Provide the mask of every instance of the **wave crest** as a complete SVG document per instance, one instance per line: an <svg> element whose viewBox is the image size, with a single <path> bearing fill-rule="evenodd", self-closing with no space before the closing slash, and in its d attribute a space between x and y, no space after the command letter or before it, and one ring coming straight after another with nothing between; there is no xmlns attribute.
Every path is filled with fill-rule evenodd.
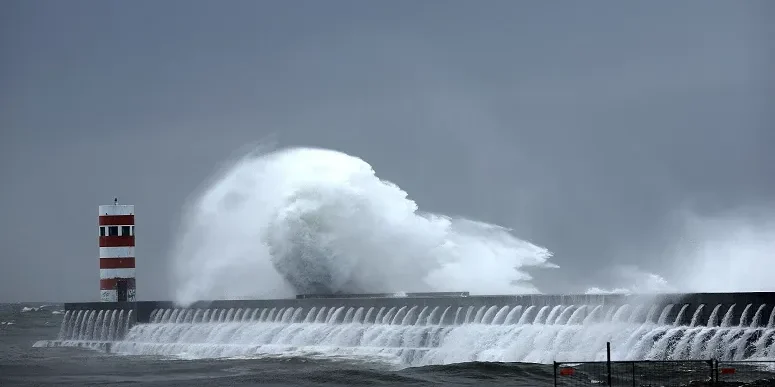
<svg viewBox="0 0 775 387"><path fill-rule="evenodd" d="M550 263L551 254L547 249L516 238L506 228L471 220L421 212L404 191L394 184L378 178L370 165L361 159L339 152L324 149L294 148L263 154L252 154L239 160L203 192L188 209L182 225L181 237L171 252L177 286L176 301L185 304L201 299L291 296L295 293L333 293L466 290L475 293L538 293L525 267L557 267Z"/></svg>

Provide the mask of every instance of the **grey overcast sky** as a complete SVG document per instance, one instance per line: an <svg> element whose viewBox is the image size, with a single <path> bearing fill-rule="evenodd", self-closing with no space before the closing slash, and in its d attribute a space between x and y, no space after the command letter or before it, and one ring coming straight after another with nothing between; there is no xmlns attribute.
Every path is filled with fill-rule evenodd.
<svg viewBox="0 0 775 387"><path fill-rule="evenodd" d="M767 1L546 2L540 1L194 1L6 1L0 2L0 301L29 300L73 301L98 299L98 255L95 224L97 207L117 197L138 207L138 296L143 299L170 298L168 253L183 201L225 161L247 144L269 139L281 146L318 146L339 150L366 159L380 176L402 186L423 210L461 215L511 227L517 235L553 250L560 269L536 273L536 284L545 292L582 291L590 286L618 286L610 268L626 265L671 277L665 269L682 258L667 251L682 235L674 214L688 211L706 218L732 213L768 214L775 198L775 30L775 3Z"/></svg>

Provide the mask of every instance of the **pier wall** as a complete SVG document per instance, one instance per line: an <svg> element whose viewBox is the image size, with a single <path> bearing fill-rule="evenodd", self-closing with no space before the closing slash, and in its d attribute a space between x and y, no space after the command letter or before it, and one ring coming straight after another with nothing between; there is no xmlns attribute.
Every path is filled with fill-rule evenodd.
<svg viewBox="0 0 775 387"><path fill-rule="evenodd" d="M65 311L90 310L131 310L136 323L148 323L153 310L160 309L184 308L189 309L271 308L304 307L397 307L408 306L451 307L511 306L522 305L526 307L532 305L537 307L563 305L642 305L650 307L656 305L659 309L669 304L674 304L667 321L674 321L683 305L688 305L687 312L682 315L681 323L688 323L699 306L705 304L699 315L699 320L706 324L715 306L720 305L716 325L720 322L731 306L735 305L733 312L732 324L737 324L746 306L750 304L752 309L747 315L749 319L761 305L765 305L761 314L765 320L770 316L775 305L775 292L747 292L743 293L714 293L614 295L468 295L464 293L410 294L404 296L376 295L322 296L304 295L291 299L239 300L223 300L201 301L185 306L178 305L171 301L101 302L65 303Z"/></svg>

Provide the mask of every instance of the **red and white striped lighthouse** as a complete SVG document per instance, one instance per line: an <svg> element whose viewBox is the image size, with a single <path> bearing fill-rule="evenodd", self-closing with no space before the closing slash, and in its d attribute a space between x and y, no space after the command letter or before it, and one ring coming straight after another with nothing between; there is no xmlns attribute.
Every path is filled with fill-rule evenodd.
<svg viewBox="0 0 775 387"><path fill-rule="evenodd" d="M135 275L135 240L134 205L119 205L116 198L113 205L99 205L99 246L100 268L100 301L105 302L130 302L135 301L136 288Z"/></svg>

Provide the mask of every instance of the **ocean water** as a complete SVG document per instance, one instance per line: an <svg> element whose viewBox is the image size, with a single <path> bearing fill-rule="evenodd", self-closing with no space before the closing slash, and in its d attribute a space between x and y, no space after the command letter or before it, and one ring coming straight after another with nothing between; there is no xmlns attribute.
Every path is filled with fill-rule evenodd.
<svg viewBox="0 0 775 387"><path fill-rule="evenodd" d="M281 357L192 359L178 356L138 355L113 354L86 348L68 347L46 348L32 347L37 341L57 338L64 314L62 304L27 303L23 304L0 304L0 386L251 386L255 385L268 386L424 386L428 385L461 386L552 386L552 365L482 362L404 368L383 362L347 359L339 357Z"/></svg>

